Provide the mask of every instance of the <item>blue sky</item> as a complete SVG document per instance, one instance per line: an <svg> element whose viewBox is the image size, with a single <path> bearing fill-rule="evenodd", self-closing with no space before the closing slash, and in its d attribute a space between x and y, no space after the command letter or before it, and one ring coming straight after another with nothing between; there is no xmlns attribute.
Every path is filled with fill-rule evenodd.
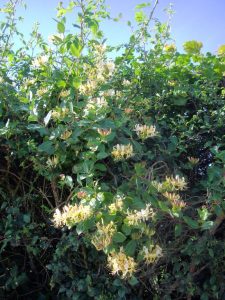
<svg viewBox="0 0 225 300"><path fill-rule="evenodd" d="M171 1L167 0L159 0L159 4L155 16L161 20L165 20L165 14L163 10L172 2L175 12L172 21L172 35L175 40L179 50L181 51L183 42L194 39L202 41L204 46L204 51L210 51L214 53L221 44L225 44L225 0L175 0ZM25 17L24 23L20 27L26 35L31 31L32 25L37 20L40 24L40 30L46 37L55 32L55 23L52 19L56 14L57 0L24 0L27 4L27 10L19 9L19 14ZM115 44L127 41L129 34L129 30L126 26L126 21L134 19L134 7L138 4L145 2L141 0L106 0L106 2L111 8L110 10L113 16L117 16L120 12L124 15L120 24L110 23L104 23L104 30L111 44ZM69 0L64 0L65 5ZM5 0L1 3L7 2Z"/></svg>

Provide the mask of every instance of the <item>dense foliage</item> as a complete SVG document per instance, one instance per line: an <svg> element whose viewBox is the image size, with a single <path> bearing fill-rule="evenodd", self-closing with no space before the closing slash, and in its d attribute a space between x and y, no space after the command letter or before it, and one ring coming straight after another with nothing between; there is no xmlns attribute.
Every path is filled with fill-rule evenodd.
<svg viewBox="0 0 225 300"><path fill-rule="evenodd" d="M135 25L128 23L132 30L129 43L115 47L106 45L106 40L101 30L104 19L112 20L103 0L72 0L67 8L59 4L57 19L57 32L46 42L35 26L28 42L17 29L16 1L10 1L0 11L6 16L0 25L1 32L0 49L0 116L0 208L0 299L95 299L156 299L221 299L225 297L224 273L225 185L225 45L221 46L216 55L209 53L201 54L202 42L189 41L184 44L185 53L179 53L171 41L168 24L164 24L153 18L157 0L147 16L148 4L136 6ZM77 23L70 25L70 13L77 17Z"/></svg>

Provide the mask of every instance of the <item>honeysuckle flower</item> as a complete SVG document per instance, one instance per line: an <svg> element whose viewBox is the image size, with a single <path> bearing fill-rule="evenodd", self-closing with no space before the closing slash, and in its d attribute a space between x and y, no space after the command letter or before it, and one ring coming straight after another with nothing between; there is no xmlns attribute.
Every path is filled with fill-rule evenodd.
<svg viewBox="0 0 225 300"><path fill-rule="evenodd" d="M42 55L44 56L40 56L34 59L32 63L32 66L35 68L39 68L46 64L48 62L49 58L47 55Z"/></svg>
<svg viewBox="0 0 225 300"><path fill-rule="evenodd" d="M124 79L122 83L123 86L130 86L131 84L132 83L128 80Z"/></svg>
<svg viewBox="0 0 225 300"><path fill-rule="evenodd" d="M114 203L110 204L109 206L109 210L111 214L117 213L116 212L121 210L123 206L123 198L119 196L118 195L115 199Z"/></svg>
<svg viewBox="0 0 225 300"><path fill-rule="evenodd" d="M68 116L69 110L68 108L58 108L57 110L53 110L51 116L54 120L58 120L62 118L66 117L67 114Z"/></svg>
<svg viewBox="0 0 225 300"><path fill-rule="evenodd" d="M59 95L60 98L66 98L70 95L70 91L68 90L63 90L65 91L61 91Z"/></svg>
<svg viewBox="0 0 225 300"><path fill-rule="evenodd" d="M166 180L164 182L165 187L172 191L181 190L182 190L186 189L187 185L186 181L185 181L184 177L180 178L179 175L174 176L176 177L166 177Z"/></svg>
<svg viewBox="0 0 225 300"><path fill-rule="evenodd" d="M49 92L49 89L47 88L41 88L37 90L36 94L38 97L42 97L44 95Z"/></svg>
<svg viewBox="0 0 225 300"><path fill-rule="evenodd" d="M60 138L64 140L66 140L72 135L72 131L65 131L65 132L61 134Z"/></svg>
<svg viewBox="0 0 225 300"><path fill-rule="evenodd" d="M86 198L87 194L85 191L79 191L77 194L77 198L79 199L83 199Z"/></svg>
<svg viewBox="0 0 225 300"><path fill-rule="evenodd" d="M156 127L151 125L151 126L136 124L134 129L139 137L140 138L143 140L147 139L147 138L156 136L157 134Z"/></svg>
<svg viewBox="0 0 225 300"><path fill-rule="evenodd" d="M105 67L106 70L109 76L111 76L113 73L115 69L115 65L113 61L109 61L111 62L107 62L104 67Z"/></svg>
<svg viewBox="0 0 225 300"><path fill-rule="evenodd" d="M183 44L183 47L186 53L187 52L189 54L199 54L201 49L203 46L202 42L197 41L195 40L191 40L193 41L188 41Z"/></svg>
<svg viewBox="0 0 225 300"><path fill-rule="evenodd" d="M155 214L153 210L150 205L151 204L147 204L145 208L146 209L142 209L139 211L135 210L131 212L128 211L127 217L125 218L125 222L130 225L136 225L149 220L152 219L152 218Z"/></svg>
<svg viewBox="0 0 225 300"><path fill-rule="evenodd" d="M176 47L175 44L168 44L170 45L165 45L164 47L164 51L167 52L172 53L176 51Z"/></svg>
<svg viewBox="0 0 225 300"><path fill-rule="evenodd" d="M160 246L156 245L157 246L152 246L148 247L144 246L141 252L143 256L146 263L147 264L151 264L155 262L158 258L162 257L162 250Z"/></svg>
<svg viewBox="0 0 225 300"><path fill-rule="evenodd" d="M111 134L111 128L109 129L104 129L98 128L97 130L99 134L103 137L105 137Z"/></svg>
<svg viewBox="0 0 225 300"><path fill-rule="evenodd" d="M225 56L225 44L223 45L222 45L218 48L217 52L219 56Z"/></svg>
<svg viewBox="0 0 225 300"><path fill-rule="evenodd" d="M116 230L115 224L111 221L110 223L106 225L99 223L96 224L97 228L97 230L95 234L93 236L91 240L92 243L98 251L102 250L111 244L112 240L112 238Z"/></svg>
<svg viewBox="0 0 225 300"><path fill-rule="evenodd" d="M113 151L111 153L114 159L118 161L119 160L127 159L133 156L134 154L133 150L133 146L131 144L125 145L117 144L117 145L113 147Z"/></svg>
<svg viewBox="0 0 225 300"><path fill-rule="evenodd" d="M188 157L188 161L193 165L196 165L199 161L199 159L194 157Z"/></svg>
<svg viewBox="0 0 225 300"><path fill-rule="evenodd" d="M113 275L117 274L123 278L128 278L132 276L135 272L136 271L137 263L135 262L133 257L127 256L124 252L123 248L120 248L120 250L118 253L114 252L108 255L108 265L111 270Z"/></svg>
<svg viewBox="0 0 225 300"><path fill-rule="evenodd" d="M52 156L54 157L49 157L47 161L47 166L52 167L50 168L54 168L58 165L59 161L59 157L57 156Z"/></svg>
<svg viewBox="0 0 225 300"><path fill-rule="evenodd" d="M180 209L185 207L186 205L186 204L181 198L179 194L166 192L162 195L170 201L171 205L175 208L180 208Z"/></svg>
<svg viewBox="0 0 225 300"><path fill-rule="evenodd" d="M74 204L76 205L72 205L64 206L61 213L57 208L53 216L53 221L56 227L59 227L65 225L69 228L70 228L76 224L87 219L92 215L92 211L90 207L91 206L80 204Z"/></svg>

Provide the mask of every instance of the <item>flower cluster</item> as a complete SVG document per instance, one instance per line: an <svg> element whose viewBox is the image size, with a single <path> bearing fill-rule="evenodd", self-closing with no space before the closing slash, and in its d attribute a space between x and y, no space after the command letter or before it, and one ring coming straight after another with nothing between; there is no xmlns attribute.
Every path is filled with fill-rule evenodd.
<svg viewBox="0 0 225 300"><path fill-rule="evenodd" d="M116 275L121 275L122 278L128 278L132 276L136 270L137 264L134 260L134 258L126 255L124 252L123 248L122 247L118 253L114 252L108 255L108 265L111 270L113 275L118 274Z"/></svg>
<svg viewBox="0 0 225 300"><path fill-rule="evenodd" d="M179 175L174 176L176 177L170 176L172 177L166 177L165 182L163 183L166 188L168 191L172 191L181 190L181 191L186 189L187 185L186 181L185 181L184 177L180 178Z"/></svg>
<svg viewBox="0 0 225 300"><path fill-rule="evenodd" d="M40 88L42 89L38 89L36 93L37 96L40 97L41 97L47 93L48 93L49 89L48 91L48 88Z"/></svg>
<svg viewBox="0 0 225 300"><path fill-rule="evenodd" d="M128 214L125 220L126 223L130 225L136 225L149 220L153 217L155 213L154 212L150 205L151 204L147 204L145 209L141 209L140 211L134 210L133 212L129 212L128 210Z"/></svg>
<svg viewBox="0 0 225 300"><path fill-rule="evenodd" d="M130 144L126 145L122 145L118 144L117 145L113 147L113 151L111 153L113 157L116 161L127 159L133 156L134 154L133 150L133 146Z"/></svg>
<svg viewBox="0 0 225 300"><path fill-rule="evenodd" d="M111 134L111 127L110 129L106 129L98 128L97 130L99 134L103 137L105 137Z"/></svg>
<svg viewBox="0 0 225 300"><path fill-rule="evenodd" d="M219 56L224 57L225 57L225 44L223 45L222 45L218 48L217 52Z"/></svg>
<svg viewBox="0 0 225 300"><path fill-rule="evenodd" d="M185 177L179 177L179 175L174 176L176 177L170 176L171 177L166 176L165 180L163 182L159 182L155 180L150 183L156 188L158 192L162 193L167 192L174 192L180 190L185 190L187 186L187 184L184 178Z"/></svg>
<svg viewBox="0 0 225 300"><path fill-rule="evenodd" d="M156 127L151 125L151 126L136 124L135 126L135 130L139 138L141 138L143 140L147 139L147 138L156 136L157 134Z"/></svg>
<svg viewBox="0 0 225 300"><path fill-rule="evenodd" d="M157 245L155 246L150 245L152 246L148 247L144 246L142 250L142 254L146 263L149 264L151 264L155 262L158 258L162 257L162 251L161 247Z"/></svg>
<svg viewBox="0 0 225 300"><path fill-rule="evenodd" d="M111 244L112 240L112 238L116 230L116 228L113 222L111 222L107 225L106 225L98 223L96 224L97 228L97 230L93 236L91 240L92 243L98 251L102 250Z"/></svg>
<svg viewBox="0 0 225 300"><path fill-rule="evenodd" d="M46 64L48 62L49 58L47 55L43 55L43 56L38 57L33 60L32 65L34 68L39 68Z"/></svg>
<svg viewBox="0 0 225 300"><path fill-rule="evenodd" d="M80 93L84 95L91 96L100 84L101 84L110 78L111 78L115 71L115 65L113 61L107 61L104 57L104 47L100 45L96 45L95 48L96 49L95 53L96 55L95 60L95 67L88 65L84 65L84 70L85 74L89 74L88 75L86 82L82 83L79 88Z"/></svg>
<svg viewBox="0 0 225 300"><path fill-rule="evenodd" d="M62 140L66 140L72 135L72 131L67 130L68 131L64 131L66 132L62 133L60 137Z"/></svg>
<svg viewBox="0 0 225 300"><path fill-rule="evenodd" d="M74 225L89 218L92 214L92 210L91 210L90 206L85 205L81 204L74 204L76 205L72 205L64 206L62 212L58 209L57 208L53 216L53 221L56 227L59 227L65 225L69 228L70 228Z"/></svg>
<svg viewBox="0 0 225 300"><path fill-rule="evenodd" d="M58 120L65 118L68 114L69 113L69 109L67 108L55 108L57 109L53 110L51 116L55 121Z"/></svg>
<svg viewBox="0 0 225 300"><path fill-rule="evenodd" d="M180 208L180 209L185 207L186 205L186 203L181 199L179 194L166 192L162 195L166 198L167 198L174 208Z"/></svg>
<svg viewBox="0 0 225 300"><path fill-rule="evenodd" d="M164 51L170 53L172 53L176 51L176 46L173 44L169 44L164 46Z"/></svg>
<svg viewBox="0 0 225 300"><path fill-rule="evenodd" d="M109 205L109 210L111 214L117 213L116 212L121 210L123 206L123 198L121 196L117 196L115 199L115 202Z"/></svg>
<svg viewBox="0 0 225 300"><path fill-rule="evenodd" d="M59 95L60 98L66 98L70 95L70 91L68 90L63 90L65 91L61 91Z"/></svg>
<svg viewBox="0 0 225 300"><path fill-rule="evenodd" d="M199 160L198 158L192 157L188 157L188 161L193 165L194 165L198 164Z"/></svg>
<svg viewBox="0 0 225 300"><path fill-rule="evenodd" d="M59 163L59 157L57 156L52 156L54 157L49 157L47 161L47 166L51 168L55 168Z"/></svg>

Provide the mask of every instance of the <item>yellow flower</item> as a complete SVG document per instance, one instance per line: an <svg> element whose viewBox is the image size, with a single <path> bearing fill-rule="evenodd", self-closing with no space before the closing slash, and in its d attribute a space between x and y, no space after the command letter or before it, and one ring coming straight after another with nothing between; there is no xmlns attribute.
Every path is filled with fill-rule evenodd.
<svg viewBox="0 0 225 300"><path fill-rule="evenodd" d="M65 98L69 96L70 95L70 91L68 90L63 90L65 91L61 91L59 95L60 98Z"/></svg>
<svg viewBox="0 0 225 300"><path fill-rule="evenodd" d="M143 140L147 139L147 138L156 136L157 134L156 127L151 125L151 126L136 124L135 126L135 130L138 136Z"/></svg>
<svg viewBox="0 0 225 300"><path fill-rule="evenodd" d="M199 161L199 159L194 157L188 157L189 162L193 165L196 165Z"/></svg>
<svg viewBox="0 0 225 300"><path fill-rule="evenodd" d="M113 147L113 149L112 153L111 153L115 160L119 161L120 160L127 159L133 156L134 154L133 150L133 146L130 144L126 145L122 145L118 144L117 145Z"/></svg>
<svg viewBox="0 0 225 300"><path fill-rule="evenodd" d="M218 48L217 52L219 56L224 56L225 58L225 44L223 45L222 45Z"/></svg>
<svg viewBox="0 0 225 300"><path fill-rule="evenodd" d="M92 214L92 211L90 207L86 205L80 204L74 204L76 205L71 206L73 205L64 206L63 209L63 211L61 212L57 209L53 217L53 221L56 227L63 226L61 225L65 225L69 228L70 228L74 225L89 218Z"/></svg>
<svg viewBox="0 0 225 300"><path fill-rule="evenodd" d="M116 212L121 210L123 206L123 198L120 196L116 196L115 201L115 202L109 205L109 210L111 214L117 213Z"/></svg>
<svg viewBox="0 0 225 300"><path fill-rule="evenodd" d="M48 62L49 58L47 55L42 55L44 56L40 56L34 59L32 63L32 66L35 68L39 68L46 64Z"/></svg>
<svg viewBox="0 0 225 300"><path fill-rule="evenodd" d="M186 205L186 203L182 200L178 194L174 193L172 193L166 192L162 195L169 200L174 208L180 208L180 209L185 207Z"/></svg>
<svg viewBox="0 0 225 300"><path fill-rule="evenodd" d="M125 111L124 109L125 114L131 114L134 110L131 108L125 108Z"/></svg>
<svg viewBox="0 0 225 300"><path fill-rule="evenodd" d="M52 167L50 168L54 168L58 165L59 161L59 157L55 156L48 158L47 162L47 166Z"/></svg>
<svg viewBox="0 0 225 300"><path fill-rule="evenodd" d="M118 253L114 252L108 255L108 265L111 270L112 270L112 274L115 275L115 274L119 275L123 278L127 278L131 277L136 270L137 264L132 257L128 256L124 253L123 249L122 247Z"/></svg>
<svg viewBox="0 0 225 300"><path fill-rule="evenodd" d="M72 135L72 131L65 131L65 132L61 134L60 138L64 140L66 140Z"/></svg>
<svg viewBox="0 0 225 300"><path fill-rule="evenodd" d="M42 88L38 90L37 91L36 93L38 97L40 97L47 93L48 93L49 89L48 91L48 88Z"/></svg>
<svg viewBox="0 0 225 300"><path fill-rule="evenodd" d="M187 183L185 181L184 177L180 178L179 175L174 176L176 177L166 177L166 179L163 184L165 187L167 189L171 191L182 190L186 189L187 185Z"/></svg>
<svg viewBox="0 0 225 300"><path fill-rule="evenodd" d="M129 212L128 210L128 214L125 220L125 222L129 224L130 225L136 225L142 223L140 222L145 222L151 219L154 215L155 214L153 210L150 205L151 204L147 204L145 209L141 209L140 211L134 210L133 212Z"/></svg>
<svg viewBox="0 0 225 300"><path fill-rule="evenodd" d="M110 133L111 135L111 128L109 129L99 129L101 128L97 129L98 133L103 137L105 137L109 135Z"/></svg>
<svg viewBox="0 0 225 300"><path fill-rule="evenodd" d="M58 120L62 118L62 119L69 113L69 109L67 108L58 108L55 110L53 110L51 116L54 120Z"/></svg>
<svg viewBox="0 0 225 300"><path fill-rule="evenodd" d="M142 251L141 251L145 261L147 264L151 264L155 262L158 258L162 257L162 250L160 246L156 245L154 248L154 246L150 246L149 248L145 246L143 247Z"/></svg>
<svg viewBox="0 0 225 300"><path fill-rule="evenodd" d="M176 46L173 44L169 44L171 45L165 45L164 47L164 51L167 52L172 53L176 51Z"/></svg>
<svg viewBox="0 0 225 300"><path fill-rule="evenodd" d="M112 221L107 225L97 223L97 230L95 234L93 236L91 241L92 243L98 251L102 250L111 244L112 240L112 238L116 230L116 228L113 222Z"/></svg>
<svg viewBox="0 0 225 300"><path fill-rule="evenodd" d="M183 47L186 53L187 52L189 54L199 54L201 49L203 46L202 42L197 41L193 40L192 41L188 41L183 44Z"/></svg>

